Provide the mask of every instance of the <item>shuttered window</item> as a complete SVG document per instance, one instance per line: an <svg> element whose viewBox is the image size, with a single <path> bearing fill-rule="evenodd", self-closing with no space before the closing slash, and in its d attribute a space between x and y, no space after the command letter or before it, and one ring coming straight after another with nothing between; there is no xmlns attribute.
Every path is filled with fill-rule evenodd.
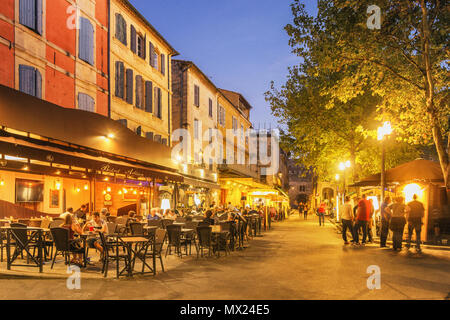
<svg viewBox="0 0 450 320"><path fill-rule="evenodd" d="M197 140L200 138L199 128L200 129L199 121L198 119L194 119L194 139Z"/></svg>
<svg viewBox="0 0 450 320"><path fill-rule="evenodd" d="M30 66L24 65L19 65L19 89L20 91L38 98L42 98L42 78L40 72L35 68Z"/></svg>
<svg viewBox="0 0 450 320"><path fill-rule="evenodd" d="M157 143L161 143L161 137L162 139L161 135L154 135L154 141L159 142Z"/></svg>
<svg viewBox="0 0 450 320"><path fill-rule="evenodd" d="M116 14L116 38L126 46L127 44L127 35L126 31L127 27L125 19L120 14Z"/></svg>
<svg viewBox="0 0 450 320"><path fill-rule="evenodd" d="M42 34L42 0L19 0L19 22L23 25L40 34Z"/></svg>
<svg viewBox="0 0 450 320"><path fill-rule="evenodd" d="M168 142L167 138L163 138L162 137L161 142L163 145L167 145L167 140Z"/></svg>
<svg viewBox="0 0 450 320"><path fill-rule="evenodd" d="M131 24L131 28L130 35L131 33L130 40L130 48L133 53L135 53L137 52L136 39L137 41L136 34L136 30L134 26L132 25Z"/></svg>
<svg viewBox="0 0 450 320"><path fill-rule="evenodd" d="M151 81L146 81L145 86L145 111L151 113L153 112L153 85Z"/></svg>
<svg viewBox="0 0 450 320"><path fill-rule="evenodd" d="M127 119L118 119L117 122L118 122L126 127L127 127Z"/></svg>
<svg viewBox="0 0 450 320"><path fill-rule="evenodd" d="M116 64L115 83L115 95L118 97L123 99L124 97L124 66L123 62L117 61Z"/></svg>
<svg viewBox="0 0 450 320"><path fill-rule="evenodd" d="M149 54L150 62L149 62L152 67L154 66L154 47L152 43L153 42L149 42Z"/></svg>
<svg viewBox="0 0 450 320"><path fill-rule="evenodd" d="M127 69L126 72L126 100L129 104L133 104L133 84L134 80L133 75L133 70L131 69Z"/></svg>
<svg viewBox="0 0 450 320"><path fill-rule="evenodd" d="M136 107L142 109L143 109L143 99L144 95L143 84L143 80L142 76L138 75L136 77Z"/></svg>
<svg viewBox="0 0 450 320"><path fill-rule="evenodd" d="M83 93L79 93L78 96L78 109L91 112L95 112L95 102L93 98L87 94Z"/></svg>
<svg viewBox="0 0 450 320"><path fill-rule="evenodd" d="M154 133L152 132L146 132L145 136L146 136L147 139L153 140L154 138Z"/></svg>
<svg viewBox="0 0 450 320"><path fill-rule="evenodd" d="M146 58L146 40L144 36L138 35L137 38L137 52L138 56L145 60Z"/></svg>
<svg viewBox="0 0 450 320"><path fill-rule="evenodd" d="M142 127L140 126L139 125L136 129L136 133L138 136L142 136Z"/></svg>
<svg viewBox="0 0 450 320"><path fill-rule="evenodd" d="M161 89L156 87L154 88L155 102L155 114L158 118L162 119L162 103L161 99L162 99Z"/></svg>
<svg viewBox="0 0 450 320"><path fill-rule="evenodd" d="M79 58L84 61L94 66L94 30L92 25L90 21L86 18L80 17L79 43Z"/></svg>
<svg viewBox="0 0 450 320"><path fill-rule="evenodd" d="M209 117L211 117L212 119L213 115L213 100L211 99L209 99Z"/></svg>
<svg viewBox="0 0 450 320"><path fill-rule="evenodd" d="M194 105L198 107L200 106L200 90L199 86L195 85L194 86Z"/></svg>
<svg viewBox="0 0 450 320"><path fill-rule="evenodd" d="M166 66L165 55L163 54L161 54L161 72L165 77Z"/></svg>

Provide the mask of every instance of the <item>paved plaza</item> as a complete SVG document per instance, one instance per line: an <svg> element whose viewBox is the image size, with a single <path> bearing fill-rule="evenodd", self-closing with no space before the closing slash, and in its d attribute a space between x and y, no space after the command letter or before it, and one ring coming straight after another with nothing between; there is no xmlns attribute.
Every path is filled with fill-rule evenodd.
<svg viewBox="0 0 450 320"><path fill-rule="evenodd" d="M221 300L248 299L274 299L278 300L323 299L448 299L450 290L450 251L424 249L422 254L418 255L414 251L395 253L391 250L378 248L376 244L363 247L345 246L330 222L324 227L319 227L315 216L306 221L293 214L288 220L273 224L273 229L250 241L246 250L237 251L226 257L197 258L195 254L181 259L172 255L164 259L166 272L158 271L157 275L136 276L131 279L115 279L115 271L113 267L105 280L100 271L100 264L95 264L81 273L81 289L68 290L66 285L67 279L66 268L61 261L51 271L49 265L45 265L43 274L39 274L36 268L13 267L12 271L7 271L5 261L0 266L0 299L123 299L217 299ZM379 266L381 273L381 289L368 290L367 279L371 275L365 272L370 265ZM94 262L99 259L93 254Z"/></svg>

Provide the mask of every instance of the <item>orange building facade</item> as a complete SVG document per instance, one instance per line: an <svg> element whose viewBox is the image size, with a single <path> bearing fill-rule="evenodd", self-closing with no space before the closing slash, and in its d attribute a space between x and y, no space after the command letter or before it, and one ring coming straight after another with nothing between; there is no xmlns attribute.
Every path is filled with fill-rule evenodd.
<svg viewBox="0 0 450 320"><path fill-rule="evenodd" d="M85 1L18 0L3 0L0 9L0 54L2 58L0 62L0 83L7 86L38 97L66 108L82 109L108 116L109 103L108 66L108 0Z"/></svg>

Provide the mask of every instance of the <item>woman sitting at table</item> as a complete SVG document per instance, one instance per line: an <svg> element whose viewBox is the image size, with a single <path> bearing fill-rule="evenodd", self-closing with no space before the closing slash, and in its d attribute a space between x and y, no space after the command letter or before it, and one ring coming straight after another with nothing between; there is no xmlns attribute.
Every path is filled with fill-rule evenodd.
<svg viewBox="0 0 450 320"><path fill-rule="evenodd" d="M87 222L83 229L84 230L88 230L92 228L97 232L108 233L108 228L107 224L104 220L100 218L100 216L99 212L94 212L93 215L93 219ZM103 247L101 246L100 237L94 237L89 239L88 240L88 244L90 248L94 248L100 251L101 255L103 252Z"/></svg>
<svg viewBox="0 0 450 320"><path fill-rule="evenodd" d="M74 239L74 235L75 233L80 234L82 234L82 230L78 223L74 222L72 216L73 215L67 214L64 219L64 223L61 227L69 230L70 251L73 253L73 257L71 261L72 264L75 264L79 266L83 265L82 259L83 255L82 254L84 250L84 249L80 247L77 243L73 241Z"/></svg>

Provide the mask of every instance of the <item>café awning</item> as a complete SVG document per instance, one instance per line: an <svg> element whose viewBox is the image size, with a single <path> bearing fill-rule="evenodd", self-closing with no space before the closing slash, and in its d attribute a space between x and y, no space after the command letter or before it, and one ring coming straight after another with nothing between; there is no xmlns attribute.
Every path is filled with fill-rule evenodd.
<svg viewBox="0 0 450 320"><path fill-rule="evenodd" d="M439 163L433 161L421 159L418 159L395 167L386 171L386 184L405 183L415 181L417 181L440 184L444 182L442 171ZM350 187L379 186L381 183L381 173L371 175L350 186Z"/></svg>

